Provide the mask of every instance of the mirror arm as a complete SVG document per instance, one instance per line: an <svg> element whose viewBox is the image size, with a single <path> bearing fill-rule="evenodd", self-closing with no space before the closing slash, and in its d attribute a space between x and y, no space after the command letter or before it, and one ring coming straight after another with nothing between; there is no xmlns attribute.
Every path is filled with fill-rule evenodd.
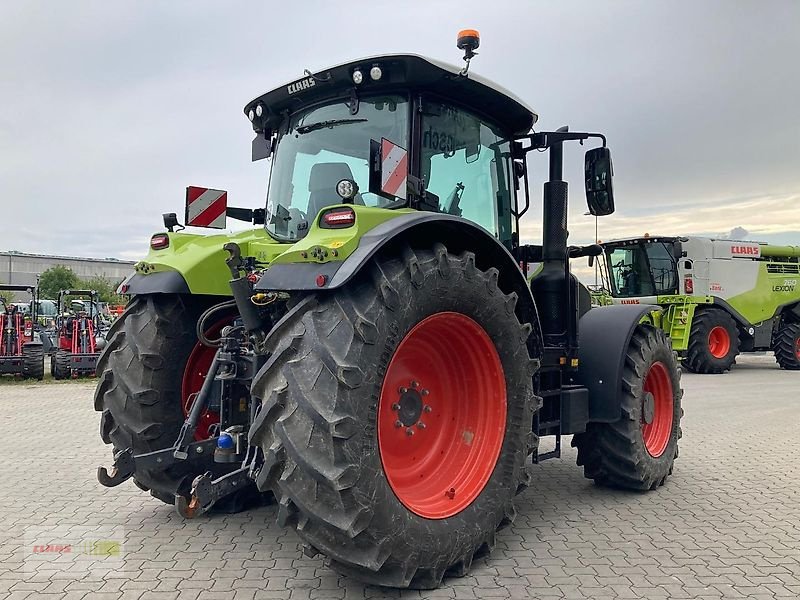
<svg viewBox="0 0 800 600"><path fill-rule="evenodd" d="M603 148L607 146L607 141L605 135L600 133L584 132L554 131L556 132L543 132L533 133L516 139L520 144L517 149L524 154L533 150L545 150L556 144L568 141L580 141L582 144L585 139L594 138L601 139ZM531 145L524 147L521 145L521 140L528 140Z"/></svg>

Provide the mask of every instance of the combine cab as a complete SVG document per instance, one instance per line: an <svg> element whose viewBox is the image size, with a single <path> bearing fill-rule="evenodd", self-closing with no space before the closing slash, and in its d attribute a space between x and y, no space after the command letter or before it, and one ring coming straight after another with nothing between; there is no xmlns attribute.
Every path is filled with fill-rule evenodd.
<svg viewBox="0 0 800 600"><path fill-rule="evenodd" d="M57 337L57 349L51 359L51 374L56 379L64 379L95 375L98 357L104 342L98 335L100 321L97 309L97 292L90 290L61 290L58 299L58 316L56 325Z"/></svg>
<svg viewBox="0 0 800 600"><path fill-rule="evenodd" d="M0 366L0 375L13 375L40 380L44 377L44 353L42 345L35 336L35 330L37 319L37 288L33 286L22 286L6 284L0 284L0 290L11 291L21 291L29 293L31 298L31 311L25 315L18 305L7 303L0 297Z"/></svg>
<svg viewBox="0 0 800 600"><path fill-rule="evenodd" d="M429 588L467 572L474 558L492 550L498 529L515 519L514 497L529 485L529 465L560 456L562 436L570 435L585 475L599 484L642 490L658 489L671 473L680 435L681 393L676 358L663 331L640 322L653 308L633 305L590 309L589 292L570 274L569 259L600 253L600 247L567 245L567 184L561 176L566 142L597 142L584 156L588 209L599 216L614 212L610 154L602 134L568 131L532 132L537 115L518 98L467 70L478 44L477 32L465 31L457 38L467 64L460 68L415 55L386 55L357 60L311 74L257 97L243 109L254 130L253 159L272 158L266 210L233 209L222 190L191 188L187 191L186 224L223 227L226 217L244 218L265 226L236 234L202 236L180 231L175 213L164 215L166 230L151 237L151 251L118 291L133 295L98 364L99 382L95 397L103 440L114 445L114 468L97 470L101 484L114 487L130 478L189 518L215 507L242 507L245 497L271 493L279 500L278 523L296 530L310 554L324 553L335 570L381 586ZM529 206L528 154L549 151L549 179L544 188L542 245L520 245L518 222ZM529 285L526 265L544 264ZM542 436L553 437L553 450L539 449Z"/></svg>
<svg viewBox="0 0 800 600"><path fill-rule="evenodd" d="M722 373L730 369L739 353L772 350L781 369L800 370L800 247L768 245L764 243L694 237L647 237L604 242L604 276L608 292L595 295L598 304L635 304L661 307L656 320L672 340L673 348L681 354L684 368L697 373Z"/></svg>

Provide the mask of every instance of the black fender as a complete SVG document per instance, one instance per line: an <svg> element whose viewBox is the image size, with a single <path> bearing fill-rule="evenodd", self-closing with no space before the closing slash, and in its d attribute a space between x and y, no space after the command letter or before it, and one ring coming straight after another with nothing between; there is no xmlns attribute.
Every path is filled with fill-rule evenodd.
<svg viewBox="0 0 800 600"><path fill-rule="evenodd" d="M120 285L117 290L118 294L137 295L143 294L164 293L190 294L190 289L184 277L177 271L162 271L145 275L134 273L128 276Z"/></svg>
<svg viewBox="0 0 800 600"><path fill-rule="evenodd" d="M625 356L635 328L646 314L660 308L654 305L612 305L592 308L579 319L579 365L576 382L589 389L589 422L617 422L621 416L619 400Z"/></svg>
<svg viewBox="0 0 800 600"><path fill-rule="evenodd" d="M495 267L499 270L498 285L504 293L516 293L518 297L516 311L518 317L522 323L530 323L533 329L529 346L534 357L541 356L541 329L533 297L518 263L506 248L492 235L480 226L463 218L445 214L420 211L398 216L375 227L363 235L356 250L343 261L322 263L277 264L270 266L255 286L256 290L267 291L318 291L336 289L345 285L368 264L375 255L382 252L391 252L407 244L414 248L429 248L435 243L443 243L449 251L457 254L466 251L474 252L477 266L484 270Z"/></svg>

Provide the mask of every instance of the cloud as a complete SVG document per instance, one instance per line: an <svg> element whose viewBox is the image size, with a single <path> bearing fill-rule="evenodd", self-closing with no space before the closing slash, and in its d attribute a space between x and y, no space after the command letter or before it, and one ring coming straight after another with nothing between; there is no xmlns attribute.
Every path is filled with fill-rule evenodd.
<svg viewBox="0 0 800 600"><path fill-rule="evenodd" d="M496 81L539 109L541 130L569 124L572 130L603 131L613 149L619 214L599 221L601 236L639 235L645 231L720 233L741 225L755 235L784 235L799 230L796 210L788 210L777 198L798 200L800 188L797 100L800 95L800 78L793 76L800 51L800 3L738 3L734 9L725 1L652 3L530 2L515 4L512 18L493 3L411 1L399 6L384 1L364 3L343 12L340 4L315 0L282 6L278 15L272 3L194 1L115 3L87 0L81 3L6 3L0 23L0 207L14 206L13 222L0 221L0 248L74 255L135 257L142 253L163 212L181 212L185 185L227 188L232 205L262 207L268 178L264 163L249 163L251 130L241 109L251 98L302 75L304 68L315 70L361 56L410 51L457 63L461 59L453 39L464 15L482 34L481 49L470 70ZM594 223L573 201L572 240L593 240ZM580 146L565 148L565 175L576 191L582 180ZM540 240L539 217L525 220L522 237ZM535 173L539 180L548 167L537 157Z"/></svg>
<svg viewBox="0 0 800 600"><path fill-rule="evenodd" d="M717 201L695 202L692 206L657 208L643 214L629 215L618 199L618 212L613 215L600 218L598 225L600 239L607 240L641 236L647 233L651 235L692 235L718 237L720 231L742 232L753 238L800 231L800 193L792 194L781 194L721 202ZM594 238L594 219L575 212L574 207L570 217L570 243L577 244L591 243ZM526 221L521 226L521 239L534 243L541 238L541 220L533 221L533 217L526 215ZM794 243L800 245L800 235Z"/></svg>

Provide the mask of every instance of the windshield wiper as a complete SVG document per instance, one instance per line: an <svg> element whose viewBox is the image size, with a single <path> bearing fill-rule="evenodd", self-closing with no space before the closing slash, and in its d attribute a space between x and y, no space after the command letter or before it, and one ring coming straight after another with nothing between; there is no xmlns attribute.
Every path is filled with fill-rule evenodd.
<svg viewBox="0 0 800 600"><path fill-rule="evenodd" d="M308 133L315 130L353 123L366 122L366 118L361 118L359 119L337 119L324 121L297 127L295 131L300 134Z"/></svg>

